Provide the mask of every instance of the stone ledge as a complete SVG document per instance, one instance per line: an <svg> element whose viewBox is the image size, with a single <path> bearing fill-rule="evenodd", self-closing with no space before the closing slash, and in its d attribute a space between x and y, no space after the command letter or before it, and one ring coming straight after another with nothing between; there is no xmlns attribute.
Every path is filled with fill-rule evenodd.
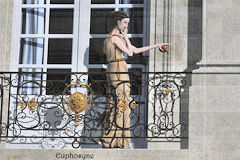
<svg viewBox="0 0 240 160"><path fill-rule="evenodd" d="M160 160L158 159L165 160L188 160L188 150L142 150L138 149L134 150L119 150L121 149L114 150L110 150L106 149L106 150L101 149L95 150L13 150L9 150L5 149L7 150L0 150L1 158L3 159L10 160L14 159L15 160L29 160L36 159L41 160L41 159L45 160L49 159L54 160L61 160L61 159L65 160L67 158L56 158L59 157L64 156L72 154L73 155L80 155L91 156L94 158L85 158L85 160L112 160L110 159L119 160L129 160L133 159L146 160ZM84 159L82 158L70 158L73 159Z"/></svg>

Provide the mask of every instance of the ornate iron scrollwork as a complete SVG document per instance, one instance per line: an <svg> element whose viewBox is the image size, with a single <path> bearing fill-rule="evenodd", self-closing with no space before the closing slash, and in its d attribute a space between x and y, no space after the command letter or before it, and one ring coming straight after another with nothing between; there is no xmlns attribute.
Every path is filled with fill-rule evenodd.
<svg viewBox="0 0 240 160"><path fill-rule="evenodd" d="M182 89L186 83L186 82L181 74L177 74L175 75L155 75L151 81L151 94L153 97L153 101L151 101L153 108L153 112L152 116L153 122L149 123L148 126L148 132L149 136L148 136L147 140L151 141L154 138L164 138L168 141L172 141L180 138L181 137L180 133L184 131L186 127L184 123L183 125L179 120L175 119L174 114L178 113L179 107L178 110L175 108L180 106L179 105L181 96Z"/></svg>
<svg viewBox="0 0 240 160"><path fill-rule="evenodd" d="M172 141L181 138L181 134L185 127L176 117L178 110L177 105L180 101L182 89L184 86L184 78L179 74L165 75L155 73L152 79L141 79L141 77L150 75L138 74L140 78L131 79L131 81L124 81L115 86L108 87L109 83L105 80L99 79L90 81L91 77L88 74L88 82L92 82L88 85L84 76L87 74L68 74L66 79L54 81L30 80L20 73L18 74L13 74L6 85L2 85L2 89L7 87L9 92L9 103L8 121L0 123L0 139L4 136L8 138L7 143L16 144L36 144L43 148L78 148L84 144L97 144L98 140L103 137L101 132L108 132L114 130L118 130L122 131L129 130L131 133L130 137L119 137L119 135L114 135L108 138L137 138L146 143L145 139L152 140L161 139L161 141ZM117 86L131 85L131 92L134 91L129 99L119 98L116 93ZM130 125L124 128L116 119L123 115L123 123L126 117L130 119ZM125 117L126 110L130 113ZM8 94L2 94L1 99ZM105 100L109 94L109 101ZM148 119L145 118L148 113ZM109 92L105 91L109 88Z"/></svg>

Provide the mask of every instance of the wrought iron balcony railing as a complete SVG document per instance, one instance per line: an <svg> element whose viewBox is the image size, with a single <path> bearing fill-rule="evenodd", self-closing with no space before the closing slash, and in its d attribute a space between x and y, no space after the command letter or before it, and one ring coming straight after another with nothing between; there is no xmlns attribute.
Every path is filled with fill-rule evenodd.
<svg viewBox="0 0 240 160"><path fill-rule="evenodd" d="M42 148L78 148L87 145L95 145L103 138L119 138L122 140L128 138L134 143L135 140L143 144L149 141L168 142L180 142L182 138L186 138L182 132L186 132L186 125L181 120L181 95L186 85L185 73L144 73L136 70L128 73L120 73L130 75L130 80L116 81L115 85L106 78L106 74L110 75L115 73L94 72L80 73L54 73L32 72L12 72L0 74L1 105L0 110L0 142L8 144L9 146L29 144L40 146ZM128 91L123 86L130 85L129 91L131 96L123 100L123 96L119 96L117 92L119 86L123 94ZM123 132L128 131L129 135L123 134L120 136L113 133L113 136L103 137L107 132L113 131L111 130ZM122 122L119 124L118 116L122 116ZM129 119L129 125L124 125L126 119ZM105 106L111 106L111 111ZM128 110L130 114L123 114ZM105 100L110 97L111 101Z"/></svg>

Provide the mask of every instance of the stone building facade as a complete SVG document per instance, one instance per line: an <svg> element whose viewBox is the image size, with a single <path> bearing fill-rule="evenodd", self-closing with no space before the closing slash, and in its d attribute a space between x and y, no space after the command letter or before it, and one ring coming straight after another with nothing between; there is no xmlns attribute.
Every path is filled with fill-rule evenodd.
<svg viewBox="0 0 240 160"><path fill-rule="evenodd" d="M147 149L118 150L84 149L80 150L29 150L7 149L4 143L0 144L1 148L0 152L3 159L32 159L32 157L44 159L56 159L56 153L67 154L94 154L94 159L144 159L183 160L236 160L240 158L240 117L239 102L240 80L240 56L239 52L240 48L240 21L239 17L240 11L240 0L145 0L149 18L146 27L150 30L146 33L149 38L145 44L153 44L156 42L174 42L171 46L168 54L161 54L156 50L150 51L148 66L150 72L185 72L185 77L187 80L188 84L184 89L181 102L182 108L183 121L187 123L187 132L184 136L188 137L177 144L149 142ZM0 23L1 35L0 50L1 60L0 62L1 72L10 72L12 67L17 64L11 63L11 57L13 53L15 32L16 28L14 18L17 0L0 0Z"/></svg>

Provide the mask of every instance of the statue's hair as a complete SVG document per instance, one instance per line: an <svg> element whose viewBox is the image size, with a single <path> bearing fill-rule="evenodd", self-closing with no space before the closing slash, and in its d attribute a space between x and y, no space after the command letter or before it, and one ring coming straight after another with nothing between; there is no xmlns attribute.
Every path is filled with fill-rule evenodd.
<svg viewBox="0 0 240 160"><path fill-rule="evenodd" d="M117 22L119 20L121 20L125 18L129 18L129 14L125 13L127 12L119 11L113 11L112 13L111 11L111 16L114 21Z"/></svg>
<svg viewBox="0 0 240 160"><path fill-rule="evenodd" d="M117 21L120 20L124 19L125 18L129 18L129 14L125 13L127 12L119 11L114 11L112 12L106 17L108 17L108 21L107 32L110 32L113 28L117 26Z"/></svg>

